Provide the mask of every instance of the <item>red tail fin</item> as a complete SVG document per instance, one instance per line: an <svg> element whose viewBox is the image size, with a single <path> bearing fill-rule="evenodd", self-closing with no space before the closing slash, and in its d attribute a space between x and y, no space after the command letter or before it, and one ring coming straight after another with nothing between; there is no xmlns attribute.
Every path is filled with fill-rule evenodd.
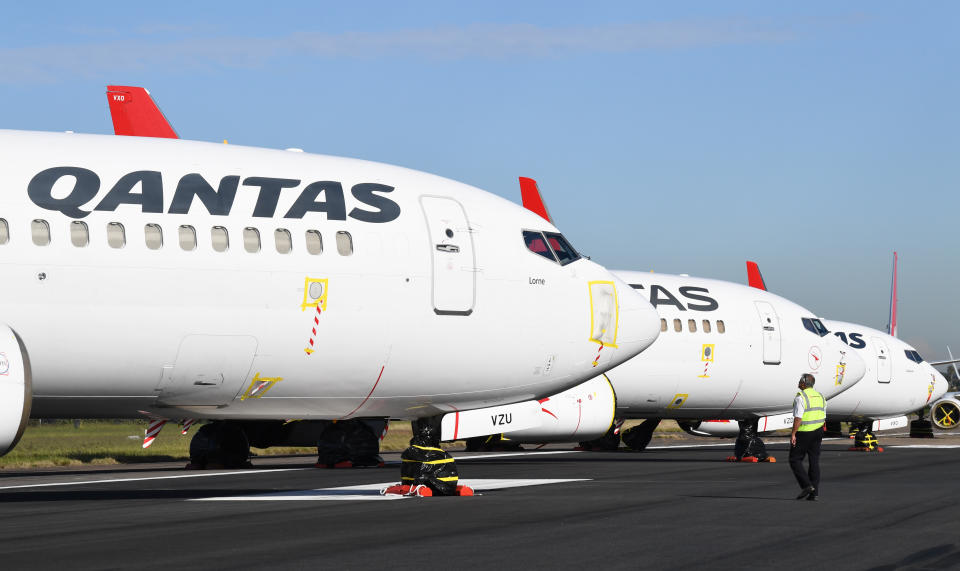
<svg viewBox="0 0 960 571"><path fill-rule="evenodd" d="M763 290L768 290L761 274L757 262L747 261L748 285L755 288Z"/></svg>
<svg viewBox="0 0 960 571"><path fill-rule="evenodd" d="M897 272L897 267L898 257L896 251L893 254L893 270L891 290L890 310L887 331L890 336L897 337Z"/></svg>
<svg viewBox="0 0 960 571"><path fill-rule="evenodd" d="M179 138L174 130L150 96L148 91L142 87L126 86L107 86L107 96L116 135L169 138Z"/></svg>
<svg viewBox="0 0 960 571"><path fill-rule="evenodd" d="M524 177L519 177L521 189L522 203L524 207L540 216L549 222L553 223L540 194L536 181L530 178Z"/></svg>

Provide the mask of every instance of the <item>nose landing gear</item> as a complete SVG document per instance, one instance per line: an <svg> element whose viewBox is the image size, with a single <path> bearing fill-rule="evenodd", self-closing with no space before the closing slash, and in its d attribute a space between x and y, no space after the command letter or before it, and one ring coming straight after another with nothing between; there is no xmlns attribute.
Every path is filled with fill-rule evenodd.
<svg viewBox="0 0 960 571"><path fill-rule="evenodd" d="M401 483L387 488L383 493L388 494L427 496L473 496L473 490L459 484L459 474L453 457L439 447L441 434L441 416L416 419L411 424L413 435L410 441L410 446L401 454Z"/></svg>
<svg viewBox="0 0 960 571"><path fill-rule="evenodd" d="M776 459L768 454L763 441L758 434L758 419L738 421L739 427L739 434L736 441L734 455L727 458L727 461L736 462L776 462Z"/></svg>
<svg viewBox="0 0 960 571"><path fill-rule="evenodd" d="M851 451L880 452L884 452L883 448L879 446L878 440L872 429L872 422L861 422L863 423L851 424L850 435L854 440L854 445L847 450Z"/></svg>

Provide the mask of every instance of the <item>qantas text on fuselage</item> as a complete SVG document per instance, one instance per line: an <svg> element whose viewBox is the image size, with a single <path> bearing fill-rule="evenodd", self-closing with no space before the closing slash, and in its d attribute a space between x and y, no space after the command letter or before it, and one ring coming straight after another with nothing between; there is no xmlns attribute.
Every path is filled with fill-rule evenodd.
<svg viewBox="0 0 960 571"><path fill-rule="evenodd" d="M393 186L375 183L354 184L349 191L355 201L374 210L353 207L348 214L343 185L338 181L314 181L303 185L300 179L257 176L226 175L220 179L216 188L199 173L188 173L179 178L166 212L170 214L187 214L198 200L210 215L229 216L237 194L241 189L259 192L251 215L256 218L274 218L281 193L299 190L298 197L282 218L300 219L310 212L324 212L328 220L344 221L348 218L363 222L384 223L395 220L401 213L399 205L382 195L394 191ZM39 171L30 181L27 189L30 199L41 208L60 212L72 218L84 218L91 213L89 205L104 186L99 175L91 169L73 166L58 166ZM127 173L117 180L106 195L93 207L92 211L115 211L121 204L139 205L143 213L164 213L165 192L162 172L154 170L141 170ZM68 184L71 178L74 184L64 197L55 197L54 188L62 181Z"/></svg>

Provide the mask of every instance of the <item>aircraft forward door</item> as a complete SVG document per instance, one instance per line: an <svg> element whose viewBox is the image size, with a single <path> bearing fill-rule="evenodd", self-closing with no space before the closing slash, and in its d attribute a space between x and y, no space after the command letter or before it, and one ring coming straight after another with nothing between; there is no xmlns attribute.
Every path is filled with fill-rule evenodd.
<svg viewBox="0 0 960 571"><path fill-rule="evenodd" d="M762 340L763 362L765 364L777 365L781 363L781 337L779 323L779 319L773 307L769 302L757 301L755 303L761 322Z"/></svg>
<svg viewBox="0 0 960 571"><path fill-rule="evenodd" d="M432 302L435 313L439 315L455 315L466 316L472 313L475 301L476 269L473 239L466 214L461 204L454 199L431 196L421 196L420 200L424 213L429 235L432 260Z"/></svg>
<svg viewBox="0 0 960 571"><path fill-rule="evenodd" d="M880 383L889 383L892 377L891 356L888 349L883 341L880 338L875 337L871 338L877 362L877 381Z"/></svg>
<svg viewBox="0 0 960 571"><path fill-rule="evenodd" d="M173 406L224 406L230 404L243 389L255 356L258 343L252 336L188 335L181 341L175 364L164 368L158 391L157 404Z"/></svg>

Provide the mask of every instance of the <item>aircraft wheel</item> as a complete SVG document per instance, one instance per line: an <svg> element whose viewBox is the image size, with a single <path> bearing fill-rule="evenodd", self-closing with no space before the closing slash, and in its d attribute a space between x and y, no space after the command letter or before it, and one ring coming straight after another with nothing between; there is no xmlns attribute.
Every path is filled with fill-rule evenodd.
<svg viewBox="0 0 960 571"><path fill-rule="evenodd" d="M241 427L234 423L223 421L217 421L203 426L198 430L191 441L190 448L190 457L191 467L199 469L212 468L241 468L250 466L249 458L250 448L247 438Z"/></svg>
<svg viewBox="0 0 960 571"><path fill-rule="evenodd" d="M931 413L931 419L936 427L943 429L955 429L960 421L960 406L957 402L950 400L944 400L932 406Z"/></svg>

